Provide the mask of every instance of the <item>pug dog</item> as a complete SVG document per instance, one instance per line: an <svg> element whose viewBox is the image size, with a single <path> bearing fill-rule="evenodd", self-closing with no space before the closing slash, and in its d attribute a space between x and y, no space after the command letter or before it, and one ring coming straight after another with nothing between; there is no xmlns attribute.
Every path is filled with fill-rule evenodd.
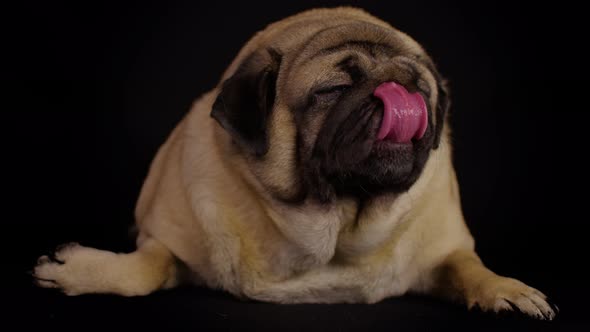
<svg viewBox="0 0 590 332"><path fill-rule="evenodd" d="M61 289L65 294L108 293L134 297L188 283L224 290L238 297L278 303L372 303L409 292L434 295L492 312L517 311L539 319L553 319L557 311L543 293L515 279L500 276L486 268L474 250L474 242L462 215L458 185L451 159L452 150L447 115L450 104L447 85L422 47L407 35L362 10L348 7L310 10L269 25L246 43L224 74L218 86L198 99L156 154L136 205L137 250L130 253L117 253L71 244L58 248L53 257L41 256L33 272L38 286Z"/></svg>

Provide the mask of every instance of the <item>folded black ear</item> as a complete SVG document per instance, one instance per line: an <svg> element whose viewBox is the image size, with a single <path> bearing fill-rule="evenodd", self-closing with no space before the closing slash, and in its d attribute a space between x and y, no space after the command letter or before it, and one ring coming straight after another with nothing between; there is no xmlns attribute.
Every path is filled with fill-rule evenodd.
<svg viewBox="0 0 590 332"><path fill-rule="evenodd" d="M259 157L264 155L268 150L267 131L267 123L274 104L276 80L281 59L281 55L274 49L257 51L245 59L233 75L222 84L221 90L212 108L211 115L232 137L234 141L246 151Z"/></svg>
<svg viewBox="0 0 590 332"><path fill-rule="evenodd" d="M436 114L435 133L433 147L435 149L439 148L443 128L445 120L451 105L450 95L450 91L448 85L448 81L440 76L437 72L435 76L437 82L438 94L438 98L436 108Z"/></svg>

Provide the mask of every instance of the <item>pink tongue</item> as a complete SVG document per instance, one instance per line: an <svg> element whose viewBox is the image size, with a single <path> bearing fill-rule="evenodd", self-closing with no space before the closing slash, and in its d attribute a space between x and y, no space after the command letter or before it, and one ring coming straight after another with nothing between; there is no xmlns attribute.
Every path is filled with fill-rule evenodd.
<svg viewBox="0 0 590 332"><path fill-rule="evenodd" d="M426 131L428 118L426 105L422 97L418 92L410 94L404 87L393 82L386 82L378 86L375 90L374 95L382 100L384 107L384 113L380 129L377 136L378 140L382 140L386 138L397 143L401 143L410 142L412 138L421 139Z"/></svg>

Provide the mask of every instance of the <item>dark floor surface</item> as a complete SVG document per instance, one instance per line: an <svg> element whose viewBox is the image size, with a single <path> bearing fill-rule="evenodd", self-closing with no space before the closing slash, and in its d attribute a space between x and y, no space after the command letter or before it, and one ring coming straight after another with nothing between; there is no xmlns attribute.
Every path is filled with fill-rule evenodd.
<svg viewBox="0 0 590 332"><path fill-rule="evenodd" d="M585 308L579 298L581 294L571 285L557 290L549 289L561 310L557 320L550 322L542 322L510 315L499 316L466 311L463 307L453 305L433 299L415 296L388 299L373 305L277 305L264 303L239 301L226 293L199 288L184 288L156 293L147 297L126 298L102 295L67 297L56 292L31 288L19 293L15 304L20 310L14 314L9 314L8 320L16 318L19 325L45 331L118 331L122 330L135 331L202 331L206 330L307 331L505 331L588 331L588 319L585 315Z"/></svg>

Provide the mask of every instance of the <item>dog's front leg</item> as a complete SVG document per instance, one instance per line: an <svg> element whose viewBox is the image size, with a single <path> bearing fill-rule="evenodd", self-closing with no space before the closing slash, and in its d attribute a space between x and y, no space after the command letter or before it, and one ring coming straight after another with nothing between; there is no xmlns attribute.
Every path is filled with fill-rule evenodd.
<svg viewBox="0 0 590 332"><path fill-rule="evenodd" d="M368 289L362 272L358 269L342 266L327 265L284 280L278 281L271 281L260 279L253 279L245 284L243 292L246 297L253 299L267 302L282 303L343 303L374 302Z"/></svg>
<svg viewBox="0 0 590 332"><path fill-rule="evenodd" d="M60 289L67 295L77 295L91 293L108 293L129 296L145 295L162 288L169 288L177 285L177 262L171 252L155 239L148 238L139 245L136 252L125 254L120 254L73 244L62 246L56 252L53 260L47 256L40 257L34 271L37 286Z"/></svg>
<svg viewBox="0 0 590 332"><path fill-rule="evenodd" d="M469 308L479 307L483 311L499 312L504 311L519 311L534 318L551 320L555 317L557 308L549 304L545 295L539 291L515 279L500 276L485 267L475 252L467 250L457 250L448 256L433 272L430 279L432 283L426 291L454 300L466 303Z"/></svg>

